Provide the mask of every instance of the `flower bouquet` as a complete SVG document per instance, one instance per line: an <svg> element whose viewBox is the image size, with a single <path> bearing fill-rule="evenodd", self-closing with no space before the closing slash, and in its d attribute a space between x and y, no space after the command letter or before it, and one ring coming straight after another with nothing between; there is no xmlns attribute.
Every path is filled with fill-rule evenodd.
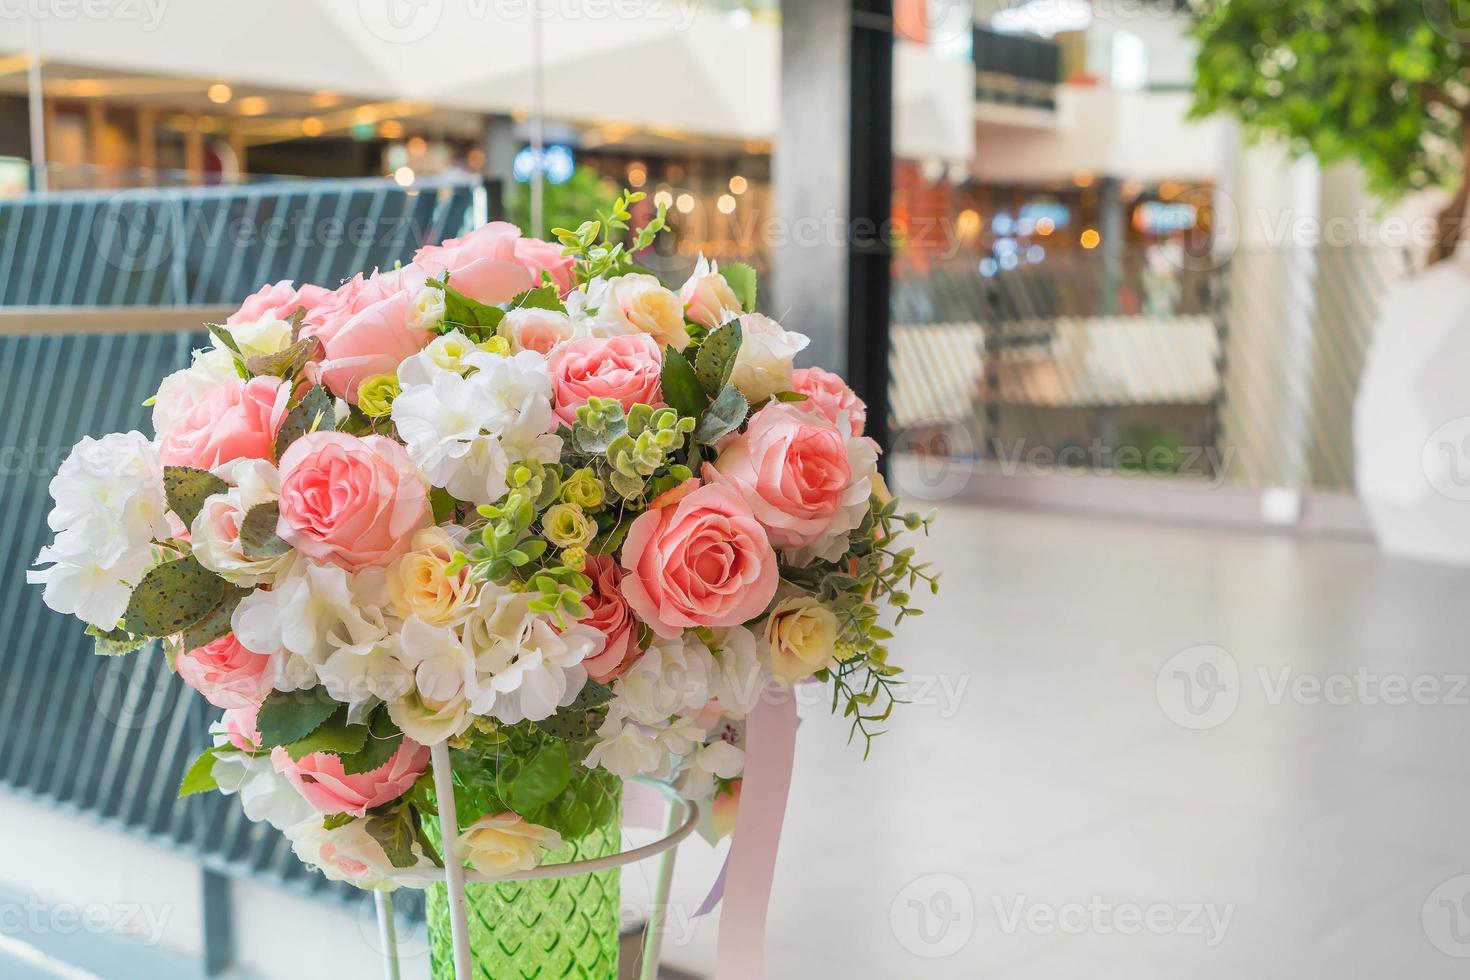
<svg viewBox="0 0 1470 980"><path fill-rule="evenodd" d="M30 573L51 608L85 620L100 655L126 654L157 638L172 670L224 713L179 791L236 794L248 817L282 830L303 862L364 889L393 889L410 869L442 868L445 854L490 877L619 850L622 780L661 779L709 813L728 813L740 799L745 721L768 691L819 682L865 740L892 710L898 668L887 663L885 606L909 615L912 587L937 583L897 538L928 520L899 513L876 468L878 447L864 436L864 405L835 374L792 365L808 340L755 312L756 276L748 266L701 262L677 293L634 263L665 225L662 207L635 231L629 225L643 195L624 193L609 211L544 243L500 222L417 252L411 264L326 288L280 282L257 291L151 399L155 437L137 431L81 440L51 481L53 540ZM616 975L616 871L570 879L471 885L476 954L485 975ZM448 745L458 817L456 840L440 835L429 747ZM429 896L436 971L447 971L443 890Z"/></svg>

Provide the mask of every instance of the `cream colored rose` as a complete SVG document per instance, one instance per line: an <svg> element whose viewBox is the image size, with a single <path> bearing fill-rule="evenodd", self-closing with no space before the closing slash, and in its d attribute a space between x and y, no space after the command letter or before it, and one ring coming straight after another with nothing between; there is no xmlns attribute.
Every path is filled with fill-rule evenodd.
<svg viewBox="0 0 1470 980"><path fill-rule="evenodd" d="M804 334L784 329L780 324L766 316L752 313L742 315L739 319L742 329L742 340L730 377L730 382L753 404L763 401L778 392L790 389L795 356L811 342Z"/></svg>
<svg viewBox="0 0 1470 980"><path fill-rule="evenodd" d="M742 313L740 302L724 277L718 273L718 266L701 256L694 272L681 288L680 293L688 319L711 329L718 327L731 315Z"/></svg>
<svg viewBox="0 0 1470 980"><path fill-rule="evenodd" d="M433 331L443 323L446 311L445 293L440 289L426 286L416 295L409 312L409 324L412 328L427 331Z"/></svg>
<svg viewBox="0 0 1470 980"><path fill-rule="evenodd" d="M559 834L553 830L527 821L512 812L482 816L459 837L459 851L476 870L484 874L494 876L532 869L540 863L544 852L558 850L565 846Z"/></svg>
<svg viewBox="0 0 1470 980"><path fill-rule="evenodd" d="M388 593L397 612L404 619L414 614L426 623L437 626L457 623L466 617L475 604L477 585L470 579L468 566L452 574L445 574L457 551L456 541L441 527L428 527L415 533L410 552L392 563L387 570Z"/></svg>
<svg viewBox="0 0 1470 980"><path fill-rule="evenodd" d="M543 516L544 535L552 543L561 548L584 546L590 543L597 532L597 525L585 514L579 505L571 503L558 503L549 508Z"/></svg>
<svg viewBox="0 0 1470 980"><path fill-rule="evenodd" d="M609 280L597 318L605 324L623 328L620 332L641 332L653 336L662 347L671 346L680 352L689 344L689 337L685 327L683 303L677 295L662 286L654 276L645 274L630 274Z"/></svg>
<svg viewBox="0 0 1470 980"><path fill-rule="evenodd" d="M763 626L758 651L776 677L790 685L838 662L835 649L839 627L836 616L813 596L801 595L785 598L776 604Z"/></svg>
<svg viewBox="0 0 1470 980"><path fill-rule="evenodd" d="M508 342L510 353L531 350L546 356L558 345L578 338L581 332L577 323L560 311L535 308L523 308L508 311L497 328L497 334Z"/></svg>
<svg viewBox="0 0 1470 980"><path fill-rule="evenodd" d="M281 478L273 465L262 460L241 458L216 468L215 474L234 486L226 491L206 498L189 531L194 556L201 564L237 586L248 588L271 584L293 561L294 551L262 560L245 557L239 538L240 527L251 508L278 499Z"/></svg>

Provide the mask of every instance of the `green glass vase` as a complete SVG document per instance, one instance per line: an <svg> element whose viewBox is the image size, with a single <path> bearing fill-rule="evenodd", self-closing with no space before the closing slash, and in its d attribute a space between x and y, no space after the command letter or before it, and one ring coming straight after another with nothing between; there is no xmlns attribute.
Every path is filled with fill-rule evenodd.
<svg viewBox="0 0 1470 980"><path fill-rule="evenodd" d="M619 869L602 872L537 880L466 885L469 938L476 980L531 980L535 978L588 978L592 980L617 980L620 914ZM605 771L584 769L578 773L568 801L588 829L574 838L563 835L568 845L545 856L543 866L615 854L621 850L621 780ZM426 895L428 933L431 944L431 969L434 980L454 980L453 950L446 886L431 886Z"/></svg>

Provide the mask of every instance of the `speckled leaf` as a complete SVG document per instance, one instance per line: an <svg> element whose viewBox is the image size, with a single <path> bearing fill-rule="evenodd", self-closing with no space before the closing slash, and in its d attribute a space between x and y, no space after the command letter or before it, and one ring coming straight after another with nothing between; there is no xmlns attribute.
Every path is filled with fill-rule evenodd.
<svg viewBox="0 0 1470 980"><path fill-rule="evenodd" d="M313 386L303 397L300 403L288 413L276 437L275 447L277 459L282 456L291 443L309 432L335 429L335 404L329 392L319 386Z"/></svg>
<svg viewBox="0 0 1470 980"><path fill-rule="evenodd" d="M661 388L665 401L682 415L697 418L710 402L695 372L684 355L672 347L666 347L661 377Z"/></svg>
<svg viewBox="0 0 1470 980"><path fill-rule="evenodd" d="M269 694L259 710L257 717L257 730L262 737L261 748L272 748L304 739L330 718L342 706L320 687L302 691L274 691Z"/></svg>
<svg viewBox="0 0 1470 980"><path fill-rule="evenodd" d="M712 331L700 346L695 358L694 370L705 392L712 396L722 388L728 380L743 339L742 329L738 321L732 320Z"/></svg>
<svg viewBox="0 0 1470 980"><path fill-rule="evenodd" d="M403 808L384 815L372 815L365 820L364 828L372 838L381 845L386 856L395 867L411 867L418 862L413 850L414 832L412 821L407 808Z"/></svg>
<svg viewBox="0 0 1470 980"><path fill-rule="evenodd" d="M285 378L291 378L298 374L316 353L320 343L314 336L297 340L280 351L269 355L260 355L248 357L245 362L247 368L254 376L271 376Z"/></svg>
<svg viewBox="0 0 1470 980"><path fill-rule="evenodd" d="M592 738L605 720L606 712L598 710L590 711L577 711L567 708L559 710L554 716L535 723L536 727L552 737L570 742L579 742Z"/></svg>
<svg viewBox="0 0 1470 980"><path fill-rule="evenodd" d="M749 407L746 399L733 385L726 385L701 417L693 435L694 440L701 443L712 444L730 432L738 428L745 420Z"/></svg>
<svg viewBox="0 0 1470 980"><path fill-rule="evenodd" d="M249 595L253 590L228 586L218 603L208 612L198 620L183 630L180 642L181 648L185 651L195 650L231 632L231 617L236 607L244 597Z"/></svg>
<svg viewBox="0 0 1470 980"><path fill-rule="evenodd" d="M180 466L166 466L164 472L164 486L169 507L186 526L191 526L207 497L228 491L229 485L223 480L206 470Z"/></svg>
<svg viewBox="0 0 1470 980"><path fill-rule="evenodd" d="M105 631L89 624L86 631L88 635L93 637L95 642L95 653L102 656L117 656L132 652L144 646L148 641L147 637L133 635L121 629Z"/></svg>
<svg viewBox="0 0 1470 980"><path fill-rule="evenodd" d="M277 502L271 501L254 506L247 512L239 530L239 540L242 552L247 559L257 560L279 557L290 551L290 546L278 536L279 507Z"/></svg>
<svg viewBox="0 0 1470 980"><path fill-rule="evenodd" d="M191 555L157 565L146 573L133 592L124 616L123 628L132 634L157 637L173 634L198 621L220 602L227 586L223 579L206 569Z"/></svg>

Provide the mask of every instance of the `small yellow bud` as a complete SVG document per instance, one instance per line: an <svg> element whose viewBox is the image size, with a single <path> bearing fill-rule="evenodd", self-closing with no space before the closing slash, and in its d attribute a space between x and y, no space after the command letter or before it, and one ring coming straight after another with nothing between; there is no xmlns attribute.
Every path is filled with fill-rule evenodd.
<svg viewBox="0 0 1470 980"><path fill-rule="evenodd" d="M510 344L507 338L499 336L494 336L477 345L479 349L491 354L498 355L507 355L510 350Z"/></svg>
<svg viewBox="0 0 1470 980"><path fill-rule="evenodd" d="M585 570L586 560L586 548L579 546L573 546L563 550L561 556L563 564L574 571L581 572Z"/></svg>
<svg viewBox="0 0 1470 980"><path fill-rule="evenodd" d="M390 416L394 399L401 393L401 386L396 374L379 374L368 378L360 384L358 392L358 408L369 418L378 418Z"/></svg>

